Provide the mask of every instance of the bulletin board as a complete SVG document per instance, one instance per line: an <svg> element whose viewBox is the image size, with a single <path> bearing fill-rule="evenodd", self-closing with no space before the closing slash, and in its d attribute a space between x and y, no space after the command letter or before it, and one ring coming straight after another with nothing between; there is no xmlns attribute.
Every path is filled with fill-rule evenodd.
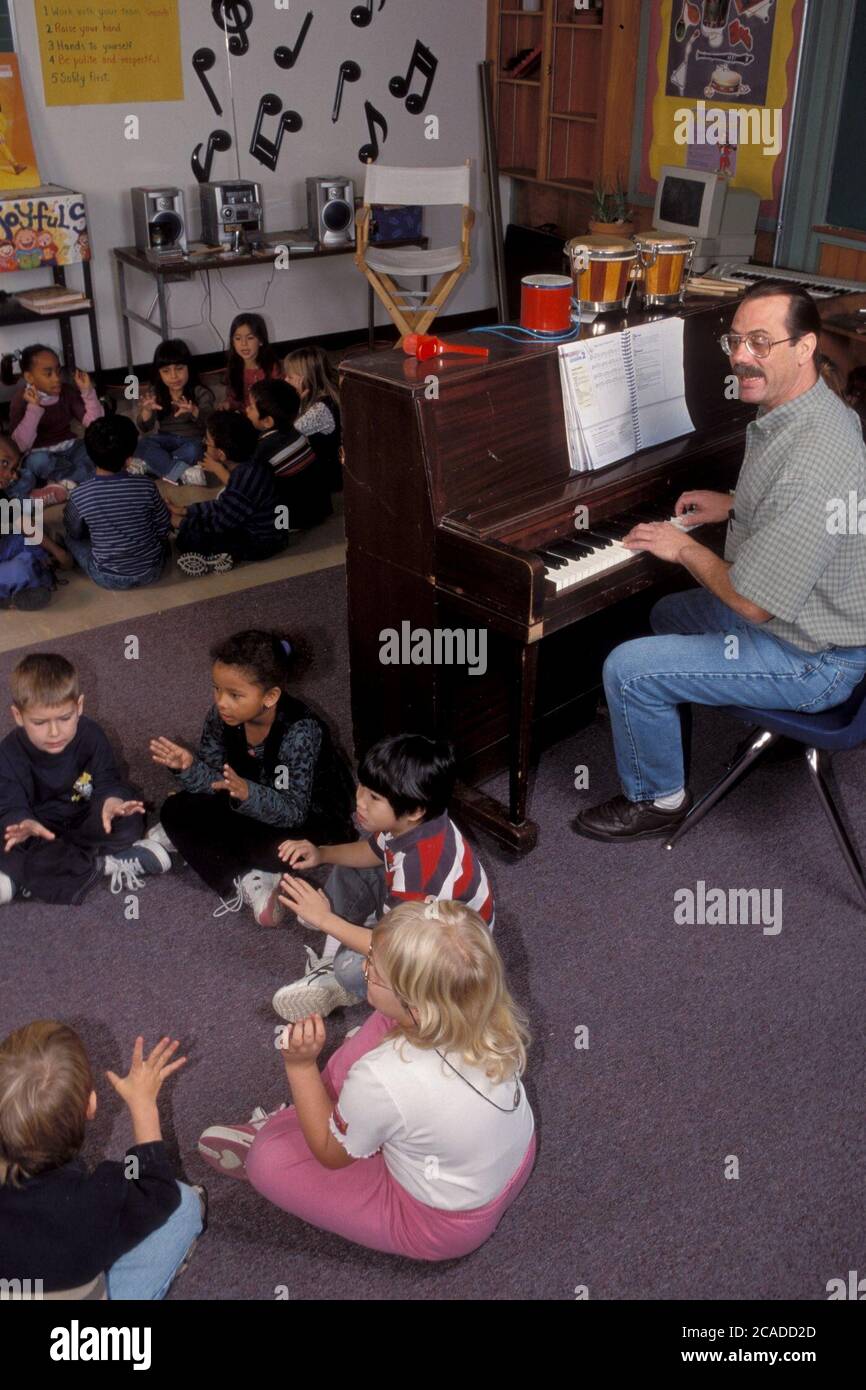
<svg viewBox="0 0 866 1390"><path fill-rule="evenodd" d="M654 0L650 36L651 68L646 97L643 152L639 192L653 195L662 165L700 165L700 161L689 157L689 147L674 139L678 124L676 112L686 109L696 110L700 99L706 108L778 111L781 130L780 152L765 154L761 144L744 144L726 156L733 186L750 189L760 194L763 215L770 215L777 207L790 121L794 79L803 18L803 0L724 0L715 7L725 25L722 44L712 60L697 56L714 51L706 36L706 11L699 5L694 6L702 21L697 33L682 32L689 9L679 0ZM742 69L741 93L728 99L714 84L715 74ZM680 90L671 79L674 56L678 67L685 60L685 72L679 71ZM747 41L739 34L737 24L747 31ZM675 47L678 32L681 49Z"/></svg>
<svg viewBox="0 0 866 1390"><path fill-rule="evenodd" d="M46 106L56 106L177 101L184 99L178 8L178 0L34 0Z"/></svg>

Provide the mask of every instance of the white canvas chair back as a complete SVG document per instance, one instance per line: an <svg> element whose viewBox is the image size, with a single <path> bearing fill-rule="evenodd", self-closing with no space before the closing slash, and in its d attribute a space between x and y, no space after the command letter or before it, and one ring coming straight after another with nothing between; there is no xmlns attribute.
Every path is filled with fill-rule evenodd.
<svg viewBox="0 0 866 1390"><path fill-rule="evenodd" d="M468 162L454 167L426 168L389 167L373 164L367 166L364 196L365 204L427 205L432 206L450 205L469 206L470 168Z"/></svg>

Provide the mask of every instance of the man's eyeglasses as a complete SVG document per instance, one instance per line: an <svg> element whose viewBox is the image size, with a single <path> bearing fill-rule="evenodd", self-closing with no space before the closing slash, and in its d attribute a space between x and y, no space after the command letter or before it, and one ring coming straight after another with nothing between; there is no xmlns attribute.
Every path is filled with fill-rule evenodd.
<svg viewBox="0 0 866 1390"><path fill-rule="evenodd" d="M728 333L721 335L718 341L722 351L729 356L743 344L756 359L764 359L768 357L772 348L779 344L798 340L797 336L788 337L778 340L770 340L766 333L758 331L744 335L733 333Z"/></svg>

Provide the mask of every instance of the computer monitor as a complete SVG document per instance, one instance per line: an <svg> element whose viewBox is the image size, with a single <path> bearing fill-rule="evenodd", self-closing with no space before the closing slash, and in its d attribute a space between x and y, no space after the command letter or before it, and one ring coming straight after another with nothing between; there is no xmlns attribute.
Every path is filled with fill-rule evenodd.
<svg viewBox="0 0 866 1390"><path fill-rule="evenodd" d="M760 196L751 190L731 188L729 179L714 172L690 169L680 166L662 166L658 180L653 219L653 227L659 231L676 232L694 237L697 244L692 268L701 272L715 259L747 261L753 252Z"/></svg>

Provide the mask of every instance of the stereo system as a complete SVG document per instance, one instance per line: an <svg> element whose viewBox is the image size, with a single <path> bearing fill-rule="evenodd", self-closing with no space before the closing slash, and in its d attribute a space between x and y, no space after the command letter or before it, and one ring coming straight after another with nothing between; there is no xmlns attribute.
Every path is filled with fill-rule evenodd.
<svg viewBox="0 0 866 1390"><path fill-rule="evenodd" d="M306 180L307 193L308 229L311 236L326 247L353 245L355 241L355 222L354 185L352 180L343 176L328 177L311 177Z"/></svg>
<svg viewBox="0 0 866 1390"><path fill-rule="evenodd" d="M226 246L240 252L251 234L257 236L263 231L264 217L261 183L247 180L228 180L217 183L204 183L199 186L201 211L201 228L202 240L211 245Z"/></svg>
<svg viewBox="0 0 866 1390"><path fill-rule="evenodd" d="M131 189L135 240L136 247L156 260L162 257L176 257L187 254L187 233L183 191L175 187L135 187Z"/></svg>

